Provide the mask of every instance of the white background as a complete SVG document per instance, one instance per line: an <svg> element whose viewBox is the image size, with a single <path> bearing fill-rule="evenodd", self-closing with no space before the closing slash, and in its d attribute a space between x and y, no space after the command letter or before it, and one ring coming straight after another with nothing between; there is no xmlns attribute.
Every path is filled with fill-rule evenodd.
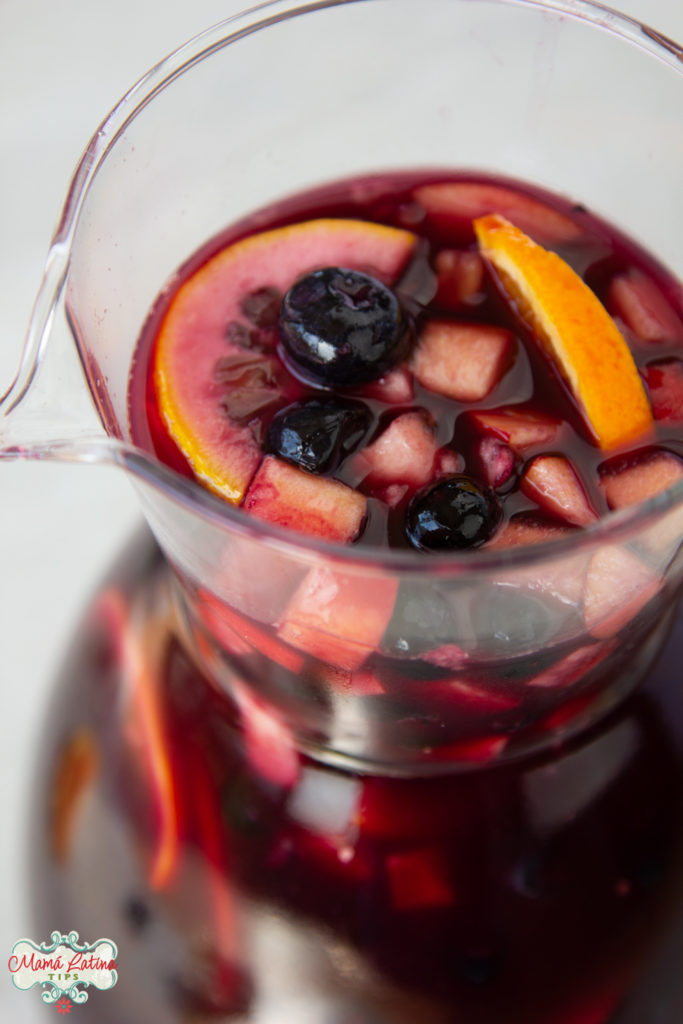
<svg viewBox="0 0 683 1024"><path fill-rule="evenodd" d="M0 393L9 384L17 364L24 333L50 237L73 167L95 127L124 91L155 62L194 33L247 5L233 0L121 0L107 4L92 0L0 0ZM47 938L32 935L24 864L32 778L51 680L88 596L139 519L127 479L112 470L59 465L4 463L0 473L0 1021L27 1024L56 1018L55 1010L43 1010L37 992L15 992L4 967L14 942L22 937ZM614 6L683 41L683 0L617 0Z"/></svg>

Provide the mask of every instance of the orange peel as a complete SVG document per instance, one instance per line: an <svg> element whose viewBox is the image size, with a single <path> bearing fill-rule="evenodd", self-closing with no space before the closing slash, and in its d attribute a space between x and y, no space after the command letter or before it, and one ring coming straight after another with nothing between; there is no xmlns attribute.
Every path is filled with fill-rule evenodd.
<svg viewBox="0 0 683 1024"><path fill-rule="evenodd" d="M474 227L482 255L495 270L504 290L518 312L531 329L567 384L600 448L613 449L645 434L653 427L652 413L645 389L629 347L612 318L593 292L570 266L555 253L540 246L502 216L493 214L474 220Z"/></svg>

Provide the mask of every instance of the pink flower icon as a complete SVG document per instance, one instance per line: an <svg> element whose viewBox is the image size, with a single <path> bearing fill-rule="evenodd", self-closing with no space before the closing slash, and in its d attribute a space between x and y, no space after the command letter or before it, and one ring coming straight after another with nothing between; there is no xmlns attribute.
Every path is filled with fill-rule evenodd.
<svg viewBox="0 0 683 1024"><path fill-rule="evenodd" d="M70 999L66 997L61 997L56 1003L57 1012L60 1014L65 1015L70 1013L72 1004Z"/></svg>

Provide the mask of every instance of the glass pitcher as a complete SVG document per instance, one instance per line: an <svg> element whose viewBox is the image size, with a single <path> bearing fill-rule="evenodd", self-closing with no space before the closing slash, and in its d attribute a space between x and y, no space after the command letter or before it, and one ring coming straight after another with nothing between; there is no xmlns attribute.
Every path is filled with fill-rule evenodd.
<svg viewBox="0 0 683 1024"><path fill-rule="evenodd" d="M575 957L570 970L561 952L573 929L569 888L557 900L563 929L546 927L547 893L532 875L560 824L582 852L559 860L571 884L636 886L607 855L593 871L587 855L596 800L612 823L624 798L679 772L677 746L644 698L630 696L639 682L673 694L681 627L653 669L670 632L682 580L683 485L606 518L571 541L423 561L411 553L342 548L250 520L133 444L127 406L134 348L156 295L186 258L218 230L279 199L339 178L416 167L467 168L524 179L577 199L637 239L680 277L683 263L675 230L683 203L672 145L680 139L681 51L674 43L600 6L579 2L357 0L307 5L271 2L210 29L159 64L129 92L96 133L76 171L48 259L19 375L2 402L1 456L115 463L130 475L164 560L146 548L136 570L122 569L101 592L67 674L79 714L66 718L50 753L40 873L51 903L80 916L82 932L110 930L114 909L93 895L96 866L107 849L125 883L123 924L135 953L124 952L118 989L88 1001L97 1020L115 1019L137 994L139 1020L220 1018L250 1021L499 1021L552 1022L607 1021L636 977L668 888L622 901L616 918L598 902L578 925L602 938L622 924L632 941ZM452 693L468 691L468 667L453 667L449 700L424 681L425 614L402 615L399 650L372 674L364 671L400 601L412 608L449 608L449 644L485 661L496 686L485 700L452 701ZM677 824L670 806L644 809L649 828L673 850ZM316 594L316 615L282 628L293 593ZM589 784L594 762L624 786L620 796ZM532 984L529 971L542 954L548 983ZM591 581L610 597L596 609L587 596ZM503 833L515 856L495 867ZM551 604L551 629L530 628ZM508 956L516 941L527 945L526 958ZM588 788L592 802L566 796Z"/></svg>

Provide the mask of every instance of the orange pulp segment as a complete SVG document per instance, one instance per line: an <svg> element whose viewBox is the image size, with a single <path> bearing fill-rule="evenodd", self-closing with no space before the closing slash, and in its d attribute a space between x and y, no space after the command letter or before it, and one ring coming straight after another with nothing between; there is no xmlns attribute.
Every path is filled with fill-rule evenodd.
<svg viewBox="0 0 683 1024"><path fill-rule="evenodd" d="M568 385L600 447L606 449L617 447L647 432L654 425L649 401L629 347L612 319L593 292L567 263L555 253L541 247L501 215L493 214L474 220L474 227L481 252L494 268L506 293L523 319L527 322Z"/></svg>

